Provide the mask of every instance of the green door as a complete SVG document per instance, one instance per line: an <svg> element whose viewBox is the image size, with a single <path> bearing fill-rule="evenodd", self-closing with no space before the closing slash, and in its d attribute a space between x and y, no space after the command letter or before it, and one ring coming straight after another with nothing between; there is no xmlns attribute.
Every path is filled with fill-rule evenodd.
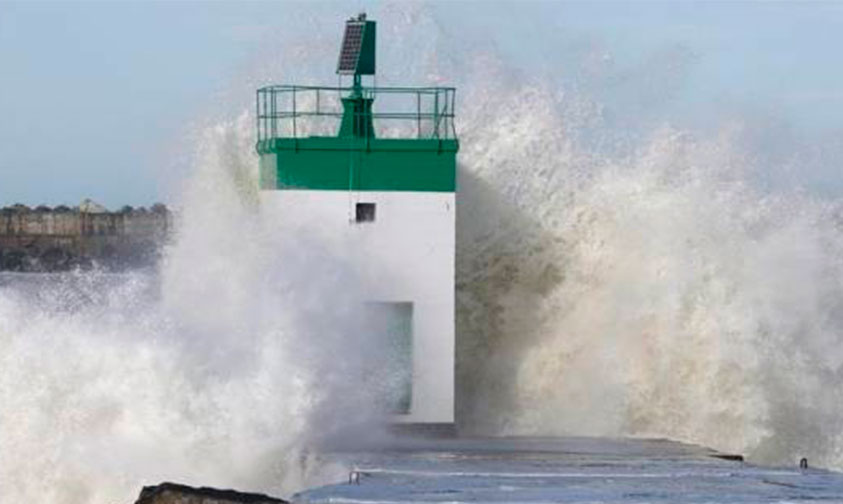
<svg viewBox="0 0 843 504"><path fill-rule="evenodd" d="M367 302L367 326L373 333L371 353L374 361L373 378L379 403L386 411L395 414L409 414L412 398L412 386L413 364L412 354L413 342L413 304L409 302Z"/></svg>

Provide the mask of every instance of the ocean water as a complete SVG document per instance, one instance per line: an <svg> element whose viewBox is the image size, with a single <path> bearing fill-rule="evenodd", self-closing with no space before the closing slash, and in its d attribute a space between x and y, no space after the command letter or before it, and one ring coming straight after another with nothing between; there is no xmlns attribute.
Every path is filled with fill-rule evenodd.
<svg viewBox="0 0 843 504"><path fill-rule="evenodd" d="M457 249L458 423L463 432L488 435L660 436L746 454L752 462L789 465L804 456L815 465L843 470L843 335L843 235L840 200L794 184L788 175L801 166L798 156L783 160L768 156L751 123L729 118L713 128L695 130L649 117L639 122L612 112L635 109L635 92L609 100L583 86L606 79L592 53L536 74L517 72L514 63L469 35L443 29L433 11L421 5L388 4L373 15L386 30L401 34L379 52L379 85L449 82L458 86L458 130L461 138ZM230 104L190 134L191 172L173 188L178 229L157 270L111 275L96 272L34 277L0 275L0 502L94 503L131 501L142 485L167 480L286 494L309 485L346 477L346 468L323 463L316 448L336 431L377 432L378 420L367 413L368 388L348 379L367 367L358 341L348 337L366 325L355 308L364 297L338 250L327 250L307 236L279 236L258 203L251 99L255 86L269 82L329 82L335 54L333 19L301 19L318 40L286 40L282 29L271 53L230 87ZM576 71L589 74L585 82L569 77Z"/></svg>

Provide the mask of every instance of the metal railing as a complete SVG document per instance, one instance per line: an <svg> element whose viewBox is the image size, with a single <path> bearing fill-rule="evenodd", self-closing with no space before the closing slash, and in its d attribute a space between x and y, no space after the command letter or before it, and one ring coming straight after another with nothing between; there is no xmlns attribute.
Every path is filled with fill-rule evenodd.
<svg viewBox="0 0 843 504"><path fill-rule="evenodd" d="M280 138L300 138L308 136L337 136L343 113L341 99L350 95L353 87L300 86L296 85L274 85L258 89L256 106L258 141ZM456 139L454 120L455 100L455 87L360 87L364 99L374 99L371 115L377 137L387 138Z"/></svg>

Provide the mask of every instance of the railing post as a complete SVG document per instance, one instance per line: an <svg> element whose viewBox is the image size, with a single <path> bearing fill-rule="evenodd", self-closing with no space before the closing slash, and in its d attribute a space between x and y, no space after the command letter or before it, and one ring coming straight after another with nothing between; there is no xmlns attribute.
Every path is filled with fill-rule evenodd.
<svg viewBox="0 0 843 504"><path fill-rule="evenodd" d="M452 98L451 121L451 126L453 138L456 139L457 137L455 127L455 90L452 90L451 95L452 93Z"/></svg>
<svg viewBox="0 0 843 504"><path fill-rule="evenodd" d="M450 97L449 124L451 132L453 138L456 138L455 125L454 126L455 108L455 89L449 90Z"/></svg>
<svg viewBox="0 0 843 504"><path fill-rule="evenodd" d="M438 107L439 103L439 93L438 88L434 93L435 98L434 101L434 134L435 138L439 138L439 111Z"/></svg>
<svg viewBox="0 0 843 504"><path fill-rule="evenodd" d="M297 126L296 121L297 117L296 96L296 89L294 86L293 89L293 137L297 139Z"/></svg>
<svg viewBox="0 0 843 504"><path fill-rule="evenodd" d="M263 130L265 135L268 134L268 128L267 105L267 92L263 92L261 97L262 99L262 109Z"/></svg>
<svg viewBox="0 0 843 504"><path fill-rule="evenodd" d="M270 114L272 118L270 126L270 131L273 138L278 138L277 123L277 93L272 89L270 100Z"/></svg>
<svg viewBox="0 0 843 504"><path fill-rule="evenodd" d="M256 92L255 110L256 114L255 118L256 122L258 142L262 141L260 118L260 98L261 92L259 88Z"/></svg>

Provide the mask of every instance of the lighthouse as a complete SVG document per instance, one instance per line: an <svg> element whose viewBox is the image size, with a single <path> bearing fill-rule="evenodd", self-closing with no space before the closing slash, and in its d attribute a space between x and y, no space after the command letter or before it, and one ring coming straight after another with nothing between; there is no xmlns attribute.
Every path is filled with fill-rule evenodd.
<svg viewBox="0 0 843 504"><path fill-rule="evenodd" d="M261 202L263 210L279 215L279 226L295 227L327 242L366 286L366 299L361 308L375 337L360 338L377 358L371 370L374 376L383 375L383 409L396 423L450 423L454 422L456 157L459 145L454 126L455 89L450 87L378 87L373 85L376 63L376 23L362 14L346 21L336 70L339 83L335 86L273 85L257 89L257 149L260 159Z"/></svg>

